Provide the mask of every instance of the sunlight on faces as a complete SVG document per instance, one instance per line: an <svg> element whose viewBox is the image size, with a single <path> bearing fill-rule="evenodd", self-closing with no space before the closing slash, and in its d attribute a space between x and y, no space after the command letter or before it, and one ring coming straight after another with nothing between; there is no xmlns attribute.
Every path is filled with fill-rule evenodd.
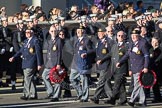
<svg viewBox="0 0 162 108"><path fill-rule="evenodd" d="M137 34L131 34L131 37L133 42L137 42L139 38L139 35Z"/></svg>
<svg viewBox="0 0 162 108"><path fill-rule="evenodd" d="M151 46L152 45L154 49L158 47L159 46L159 42L158 39L154 38L152 38L151 42Z"/></svg>
<svg viewBox="0 0 162 108"><path fill-rule="evenodd" d="M83 29L77 29L77 31L76 32L78 37L81 37L83 34Z"/></svg>
<svg viewBox="0 0 162 108"><path fill-rule="evenodd" d="M105 35L105 32L98 32L98 37L99 39L103 39Z"/></svg>
<svg viewBox="0 0 162 108"><path fill-rule="evenodd" d="M122 42L124 39L125 35L123 31L119 31L117 34L117 38L118 42Z"/></svg>
<svg viewBox="0 0 162 108"><path fill-rule="evenodd" d="M29 38L32 36L33 30L26 30L25 33L26 33L26 37Z"/></svg>
<svg viewBox="0 0 162 108"><path fill-rule="evenodd" d="M49 32L52 37L55 37L57 35L57 31L55 27L53 26L51 26Z"/></svg>

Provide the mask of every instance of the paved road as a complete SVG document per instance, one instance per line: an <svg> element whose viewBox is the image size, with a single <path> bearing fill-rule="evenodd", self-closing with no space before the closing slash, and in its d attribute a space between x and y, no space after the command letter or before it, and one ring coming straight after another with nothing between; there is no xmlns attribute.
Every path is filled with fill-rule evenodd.
<svg viewBox="0 0 162 108"><path fill-rule="evenodd" d="M44 98L46 95L45 91L39 91L38 94L38 100L30 100L26 101L22 100L19 98L22 94L23 93L12 93L0 94L0 108L130 108L130 107L126 105L124 106L113 106L109 104L104 104L104 100L101 99L99 105L94 104L90 102L80 103L82 102L76 101L75 102L76 94L74 90L72 90L72 93L73 97L69 98L61 98L59 102L50 102L50 100L48 99L44 99ZM151 98L147 99L147 101L148 105L147 108L162 108L162 103L154 104L150 103ZM92 96L94 92L95 89L91 88L93 89L90 89L90 96Z"/></svg>
<svg viewBox="0 0 162 108"><path fill-rule="evenodd" d="M45 91L44 85L37 85L38 93L38 100L31 100L25 101L20 99L20 96L22 96L22 78L19 82L19 80L17 80L17 89L14 91L11 90L11 87L4 88L0 88L0 108L130 108L130 107L126 105L124 106L113 106L109 104L104 104L104 100L102 99L100 100L100 104L98 105L91 103L92 102L80 103L79 101L75 101L76 96L76 92L72 89L72 97L70 98L60 98L60 101L58 102L50 102L50 100L49 99L45 99L43 98L47 95ZM150 103L152 99L153 98L148 98L147 101L148 105L147 108L162 108L162 103L154 104ZM94 93L95 89L95 86L92 85L90 88L90 96L91 98ZM153 97L153 95L151 92L151 97ZM126 88L128 87L127 85ZM162 89L161 90L162 92ZM129 100L129 97L128 98Z"/></svg>

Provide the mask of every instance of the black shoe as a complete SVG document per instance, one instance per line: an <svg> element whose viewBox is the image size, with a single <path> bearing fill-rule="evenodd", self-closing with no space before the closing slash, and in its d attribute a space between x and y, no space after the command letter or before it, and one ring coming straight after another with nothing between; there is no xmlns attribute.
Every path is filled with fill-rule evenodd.
<svg viewBox="0 0 162 108"><path fill-rule="evenodd" d="M6 79L6 83L9 84L11 84L11 79Z"/></svg>
<svg viewBox="0 0 162 108"><path fill-rule="evenodd" d="M126 105L127 101L123 101L125 102L118 102L117 105L119 106Z"/></svg>
<svg viewBox="0 0 162 108"><path fill-rule="evenodd" d="M9 87L9 84L7 83L0 82L0 87Z"/></svg>
<svg viewBox="0 0 162 108"><path fill-rule="evenodd" d="M99 104L99 100L97 100L93 98L91 98L90 101L96 104Z"/></svg>
<svg viewBox="0 0 162 108"><path fill-rule="evenodd" d="M64 98L72 97L71 94L69 96L68 94L64 94L63 97Z"/></svg>
<svg viewBox="0 0 162 108"><path fill-rule="evenodd" d="M44 98L47 99L53 98L51 97L54 95L50 94L48 96L47 94L47 97Z"/></svg>
<svg viewBox="0 0 162 108"><path fill-rule="evenodd" d="M128 92L126 93L127 97L130 97L132 93L133 92Z"/></svg>
<svg viewBox="0 0 162 108"><path fill-rule="evenodd" d="M29 97L28 100L37 100L39 98L37 97Z"/></svg>
<svg viewBox="0 0 162 108"><path fill-rule="evenodd" d="M146 107L146 104L142 103L137 103L136 106L142 107Z"/></svg>
<svg viewBox="0 0 162 108"><path fill-rule="evenodd" d="M161 100L153 100L152 103L158 103L162 102Z"/></svg>
<svg viewBox="0 0 162 108"><path fill-rule="evenodd" d="M128 102L128 105L132 107L134 107L134 103L132 102Z"/></svg>
<svg viewBox="0 0 162 108"><path fill-rule="evenodd" d="M80 102L88 102L88 100L85 100L81 99Z"/></svg>
<svg viewBox="0 0 162 108"><path fill-rule="evenodd" d="M53 98L49 101L54 102L56 102L60 100L57 98Z"/></svg>
<svg viewBox="0 0 162 108"><path fill-rule="evenodd" d="M115 105L115 100L113 99L109 100L104 101L105 104L108 104Z"/></svg>
<svg viewBox="0 0 162 108"><path fill-rule="evenodd" d="M12 85L12 90L16 90L16 86L14 85Z"/></svg>
<svg viewBox="0 0 162 108"><path fill-rule="evenodd" d="M23 96L19 98L22 100L28 100L28 97Z"/></svg>

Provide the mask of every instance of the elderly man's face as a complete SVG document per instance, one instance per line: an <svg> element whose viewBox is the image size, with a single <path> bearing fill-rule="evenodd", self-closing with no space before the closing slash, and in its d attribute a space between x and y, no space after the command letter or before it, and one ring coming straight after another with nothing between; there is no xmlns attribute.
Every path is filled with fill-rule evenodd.
<svg viewBox="0 0 162 108"><path fill-rule="evenodd" d="M77 29L76 33L77 31L77 36L80 37L83 35L83 29Z"/></svg>
<svg viewBox="0 0 162 108"><path fill-rule="evenodd" d="M57 35L57 31L55 27L53 26L51 26L49 32L52 37L55 37Z"/></svg>
<svg viewBox="0 0 162 108"><path fill-rule="evenodd" d="M103 39L105 35L105 32L98 32L98 37L99 39Z"/></svg>
<svg viewBox="0 0 162 108"><path fill-rule="evenodd" d="M107 27L106 30L106 34L109 36L113 36L113 29L111 27Z"/></svg>
<svg viewBox="0 0 162 108"><path fill-rule="evenodd" d="M123 31L119 31L117 34L117 38L118 42L122 42L123 41L125 37L123 36L125 36Z"/></svg>
<svg viewBox="0 0 162 108"><path fill-rule="evenodd" d="M27 30L25 31L26 35L27 38L33 37L32 36L33 31L31 30Z"/></svg>
<svg viewBox="0 0 162 108"><path fill-rule="evenodd" d="M139 38L139 35L137 34L131 34L131 37L133 42L137 42Z"/></svg>

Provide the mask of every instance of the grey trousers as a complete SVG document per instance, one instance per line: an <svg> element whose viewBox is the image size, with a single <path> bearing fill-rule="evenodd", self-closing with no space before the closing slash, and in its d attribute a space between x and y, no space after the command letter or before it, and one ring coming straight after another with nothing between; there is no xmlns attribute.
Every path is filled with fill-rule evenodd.
<svg viewBox="0 0 162 108"><path fill-rule="evenodd" d="M132 102L134 102L137 97L139 97L139 102L140 104L144 104L145 100L145 95L143 87L141 86L140 85L138 78L139 77L139 73L135 73L137 74L133 74L134 82L134 87L133 91L131 95L131 97L129 101Z"/></svg>
<svg viewBox="0 0 162 108"><path fill-rule="evenodd" d="M36 69L25 68L27 69L23 69L24 77L24 87L23 92L25 97L37 97L37 94L36 85L34 81L34 76Z"/></svg>
<svg viewBox="0 0 162 108"><path fill-rule="evenodd" d="M70 81L74 89L76 90L78 98L79 97L81 97L82 100L88 100L89 96L89 89L88 82L88 78L86 74L81 75L76 69L71 69L70 77Z"/></svg>
<svg viewBox="0 0 162 108"><path fill-rule="evenodd" d="M52 85L49 78L50 69L45 68L42 74L42 76L46 89L48 95L53 95L52 99L53 98L59 98L60 96L61 89L61 85L58 83L54 83L56 84Z"/></svg>

